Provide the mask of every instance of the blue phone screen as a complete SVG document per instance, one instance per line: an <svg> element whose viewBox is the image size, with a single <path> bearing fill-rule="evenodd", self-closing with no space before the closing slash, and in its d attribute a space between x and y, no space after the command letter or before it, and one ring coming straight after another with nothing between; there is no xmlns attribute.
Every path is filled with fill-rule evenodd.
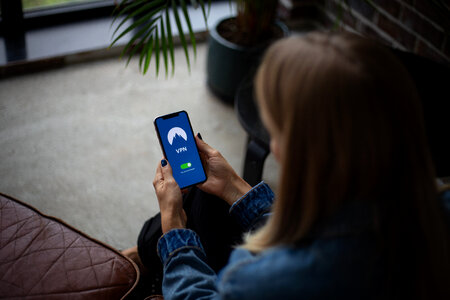
<svg viewBox="0 0 450 300"><path fill-rule="evenodd" d="M165 155L171 166L173 171L173 175L181 189L205 181L206 177L198 151L187 113L184 111L180 111L180 112L159 117L155 120L156 128L165 153Z"/></svg>

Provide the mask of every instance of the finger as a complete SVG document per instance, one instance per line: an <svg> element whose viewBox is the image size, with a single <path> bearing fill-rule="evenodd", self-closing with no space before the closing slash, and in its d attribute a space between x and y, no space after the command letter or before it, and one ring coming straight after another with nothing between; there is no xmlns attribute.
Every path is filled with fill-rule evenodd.
<svg viewBox="0 0 450 300"><path fill-rule="evenodd" d="M163 175L164 180L174 179L173 178L172 169L168 161L166 159L167 164L166 165L161 167L162 177Z"/></svg>
<svg viewBox="0 0 450 300"><path fill-rule="evenodd" d="M209 156L216 150L210 146L201 139L197 136L195 136L196 143L198 148L199 152L206 154L208 156Z"/></svg>
<svg viewBox="0 0 450 300"><path fill-rule="evenodd" d="M155 187L160 183L164 181L163 173L162 172L162 168L160 163L158 163L156 170L156 172L153 183L154 187Z"/></svg>
<svg viewBox="0 0 450 300"><path fill-rule="evenodd" d="M199 151L198 154L199 152L200 159L203 167L207 174L208 172L208 155L206 153Z"/></svg>
<svg viewBox="0 0 450 300"><path fill-rule="evenodd" d="M201 152L199 152L199 154L203 167L206 168L208 159L208 157L205 153Z"/></svg>

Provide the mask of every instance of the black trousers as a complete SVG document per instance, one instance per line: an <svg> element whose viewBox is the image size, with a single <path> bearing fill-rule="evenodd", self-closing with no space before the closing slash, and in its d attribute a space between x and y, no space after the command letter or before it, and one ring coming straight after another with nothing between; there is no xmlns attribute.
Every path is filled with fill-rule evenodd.
<svg viewBox="0 0 450 300"><path fill-rule="evenodd" d="M238 223L229 213L230 206L226 202L219 198L201 191L201 190L193 186L188 193L183 196L183 207L187 215L187 222L186 227L196 232L199 236L207 256L207 263L213 270L217 272L224 267L234 246L239 245L242 241L242 236L243 232L241 227ZM138 237L138 249L139 255L144 265L155 275L160 274L162 279L162 264L157 254L157 242L162 234L161 227L161 218L160 213L146 221Z"/></svg>

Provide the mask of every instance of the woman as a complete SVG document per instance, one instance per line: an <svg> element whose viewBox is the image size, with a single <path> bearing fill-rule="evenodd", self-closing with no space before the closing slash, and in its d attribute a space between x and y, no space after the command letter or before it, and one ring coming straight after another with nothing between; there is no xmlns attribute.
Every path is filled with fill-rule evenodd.
<svg viewBox="0 0 450 300"><path fill-rule="evenodd" d="M230 215L235 217L243 232L250 232L243 243L232 252L227 264L217 275L206 260L215 253L204 253L201 237L187 227L191 213L183 209L182 194L172 176L171 168L164 159L157 168L154 185L161 211L160 217L163 235L157 244L159 256L164 266L163 293L166 299L341 299L394 298L449 299L449 273L448 222L450 209L450 192L438 194L433 167L426 141L419 99L408 74L387 50L374 43L354 35L313 33L302 37L293 37L276 42L267 52L256 76L256 94L262 118L271 135L271 151L281 166L279 191L275 200L269 187L264 182L252 188L236 174L220 154L198 138L197 142L209 179L197 188L222 199L230 206ZM153 250L139 250L140 257ZM238 231L234 226L232 236Z"/></svg>

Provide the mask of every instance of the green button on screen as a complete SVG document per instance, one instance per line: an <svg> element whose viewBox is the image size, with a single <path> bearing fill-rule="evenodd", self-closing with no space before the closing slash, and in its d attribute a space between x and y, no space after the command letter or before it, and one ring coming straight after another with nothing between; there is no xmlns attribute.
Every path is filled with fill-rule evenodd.
<svg viewBox="0 0 450 300"><path fill-rule="evenodd" d="M180 166L182 168L180 169L185 169L191 167L191 163L189 162L187 163L185 163Z"/></svg>

